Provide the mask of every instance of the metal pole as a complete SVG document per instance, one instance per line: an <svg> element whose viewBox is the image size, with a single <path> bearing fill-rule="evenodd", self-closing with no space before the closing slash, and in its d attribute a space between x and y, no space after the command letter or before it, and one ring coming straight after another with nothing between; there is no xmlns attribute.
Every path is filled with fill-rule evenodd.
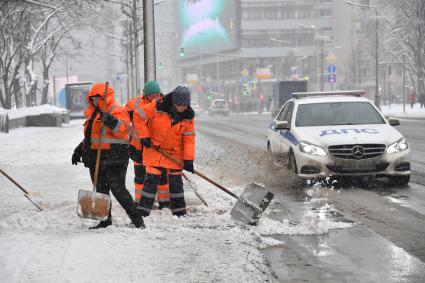
<svg viewBox="0 0 425 283"><path fill-rule="evenodd" d="M56 106L56 86L55 75L53 75L53 105Z"/></svg>
<svg viewBox="0 0 425 283"><path fill-rule="evenodd" d="M407 112L406 111L406 101L405 84L405 65L406 61L405 56L406 56L404 52L403 55L403 113Z"/></svg>
<svg viewBox="0 0 425 283"><path fill-rule="evenodd" d="M391 105L390 107L391 103L391 77L389 77L388 80L389 80L388 95L388 109L390 109Z"/></svg>
<svg viewBox="0 0 425 283"><path fill-rule="evenodd" d="M220 70L219 59L218 46L216 50L217 64L217 93L220 93Z"/></svg>
<svg viewBox="0 0 425 283"><path fill-rule="evenodd" d="M156 76L155 39L154 12L154 7L153 0L143 0L143 20L144 42L144 78L145 82L152 80L156 80Z"/></svg>
<svg viewBox="0 0 425 283"><path fill-rule="evenodd" d="M323 51L323 47L324 43L322 38L320 38L320 91L324 91L324 68Z"/></svg>
<svg viewBox="0 0 425 283"><path fill-rule="evenodd" d="M380 105L381 101L379 91L379 55L378 51L379 47L378 25L378 13L377 9L373 8L371 8L375 13L376 16L375 21L375 26L376 24L375 31L376 40L375 53L375 79L375 105L379 108L377 109L381 109Z"/></svg>
<svg viewBox="0 0 425 283"><path fill-rule="evenodd" d="M135 74L134 67L134 54L133 50L134 44L133 45L134 40L133 33L133 26L131 23L129 26L129 35L130 43L128 47L129 58L130 66L130 73L131 93L130 97L134 97L137 95L136 92Z"/></svg>
<svg viewBox="0 0 425 283"><path fill-rule="evenodd" d="M133 7L132 12L133 30L133 34L135 62L135 84L136 96L140 94L140 84L139 80L140 76L139 65L139 59L138 44L139 46L138 34L137 13L136 0L132 0Z"/></svg>
<svg viewBox="0 0 425 283"><path fill-rule="evenodd" d="M69 79L68 66L68 57L66 54L66 82L69 83Z"/></svg>
<svg viewBox="0 0 425 283"><path fill-rule="evenodd" d="M129 46L127 42L126 47L126 62L125 60L126 66L126 74L127 72L126 81L127 99L128 102L130 99L130 76L129 59L130 59L129 52Z"/></svg>

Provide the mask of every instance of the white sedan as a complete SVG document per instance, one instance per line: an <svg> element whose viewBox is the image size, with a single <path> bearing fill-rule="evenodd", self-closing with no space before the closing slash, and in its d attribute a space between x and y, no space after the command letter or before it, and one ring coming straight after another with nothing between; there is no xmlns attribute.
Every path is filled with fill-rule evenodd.
<svg viewBox="0 0 425 283"><path fill-rule="evenodd" d="M395 119L386 120L375 106L366 98L360 96L361 91L343 91L345 92L317 93L298 93L284 105L270 126L268 131L267 150L275 154L287 156L288 168L301 177L305 178L335 176L364 176L389 177L391 184L406 185L410 179L410 152L407 140L393 127L399 125L399 121Z"/></svg>

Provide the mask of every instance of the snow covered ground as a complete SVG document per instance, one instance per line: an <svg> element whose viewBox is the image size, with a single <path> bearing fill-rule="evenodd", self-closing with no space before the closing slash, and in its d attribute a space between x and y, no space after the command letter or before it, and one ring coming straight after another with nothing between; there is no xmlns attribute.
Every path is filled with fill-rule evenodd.
<svg viewBox="0 0 425 283"><path fill-rule="evenodd" d="M229 213L236 201L196 176L190 175L209 205L204 207L189 187L184 187L188 209L188 216L181 219L172 216L169 210L155 210L145 221L147 228L143 230L129 228L129 220L117 202L113 200L113 225L105 229L89 231L88 227L97 222L78 218L76 214L77 193L79 189L92 190L87 169L82 166L71 166L71 156L74 148L82 138L82 120L77 120L58 128L24 128L15 130L8 134L0 134L0 168L16 179L27 190L38 193L50 204L49 209L39 212L23 197L22 192L1 175L0 178L0 282L127 282L131 281L154 282L276 282L274 274L261 251L267 247L286 244L270 237L275 234L306 235L327 233L329 229L348 228L352 224L322 221L314 217L293 228L286 218L278 221L263 217L259 225L255 227L241 226L232 220ZM203 135L197 135L197 155L204 159L213 150L218 150ZM127 187L133 194L133 177L131 162L127 179ZM243 187L230 187L237 194L242 193ZM208 165L197 169L205 173L209 172Z"/></svg>
<svg viewBox="0 0 425 283"><path fill-rule="evenodd" d="M381 110L384 115L394 115L398 117L415 118L425 118L425 108L420 108L420 104L416 103L417 104L414 104L413 108L411 108L410 104L406 104L405 109L405 111L403 111L403 104L399 104L383 105L381 106Z"/></svg>

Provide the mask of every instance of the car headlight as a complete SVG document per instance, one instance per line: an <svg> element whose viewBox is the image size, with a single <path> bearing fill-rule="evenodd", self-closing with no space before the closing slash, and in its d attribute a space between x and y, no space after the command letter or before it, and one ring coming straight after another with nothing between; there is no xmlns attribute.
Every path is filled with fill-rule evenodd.
<svg viewBox="0 0 425 283"><path fill-rule="evenodd" d="M299 144L299 148L301 152L308 154L319 156L325 156L327 155L326 151L322 148L318 146L302 141Z"/></svg>
<svg viewBox="0 0 425 283"><path fill-rule="evenodd" d="M386 151L387 153L391 154L401 152L408 149L408 144L406 139L404 138L402 138L397 141L389 146L388 147Z"/></svg>

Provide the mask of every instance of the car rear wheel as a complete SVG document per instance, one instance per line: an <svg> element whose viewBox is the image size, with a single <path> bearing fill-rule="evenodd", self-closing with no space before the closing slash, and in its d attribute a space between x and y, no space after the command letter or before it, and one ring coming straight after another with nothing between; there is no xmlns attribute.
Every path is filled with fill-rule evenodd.
<svg viewBox="0 0 425 283"><path fill-rule="evenodd" d="M403 186L407 185L410 181L410 175L405 175L401 176L390 176L389 179L389 185Z"/></svg>

